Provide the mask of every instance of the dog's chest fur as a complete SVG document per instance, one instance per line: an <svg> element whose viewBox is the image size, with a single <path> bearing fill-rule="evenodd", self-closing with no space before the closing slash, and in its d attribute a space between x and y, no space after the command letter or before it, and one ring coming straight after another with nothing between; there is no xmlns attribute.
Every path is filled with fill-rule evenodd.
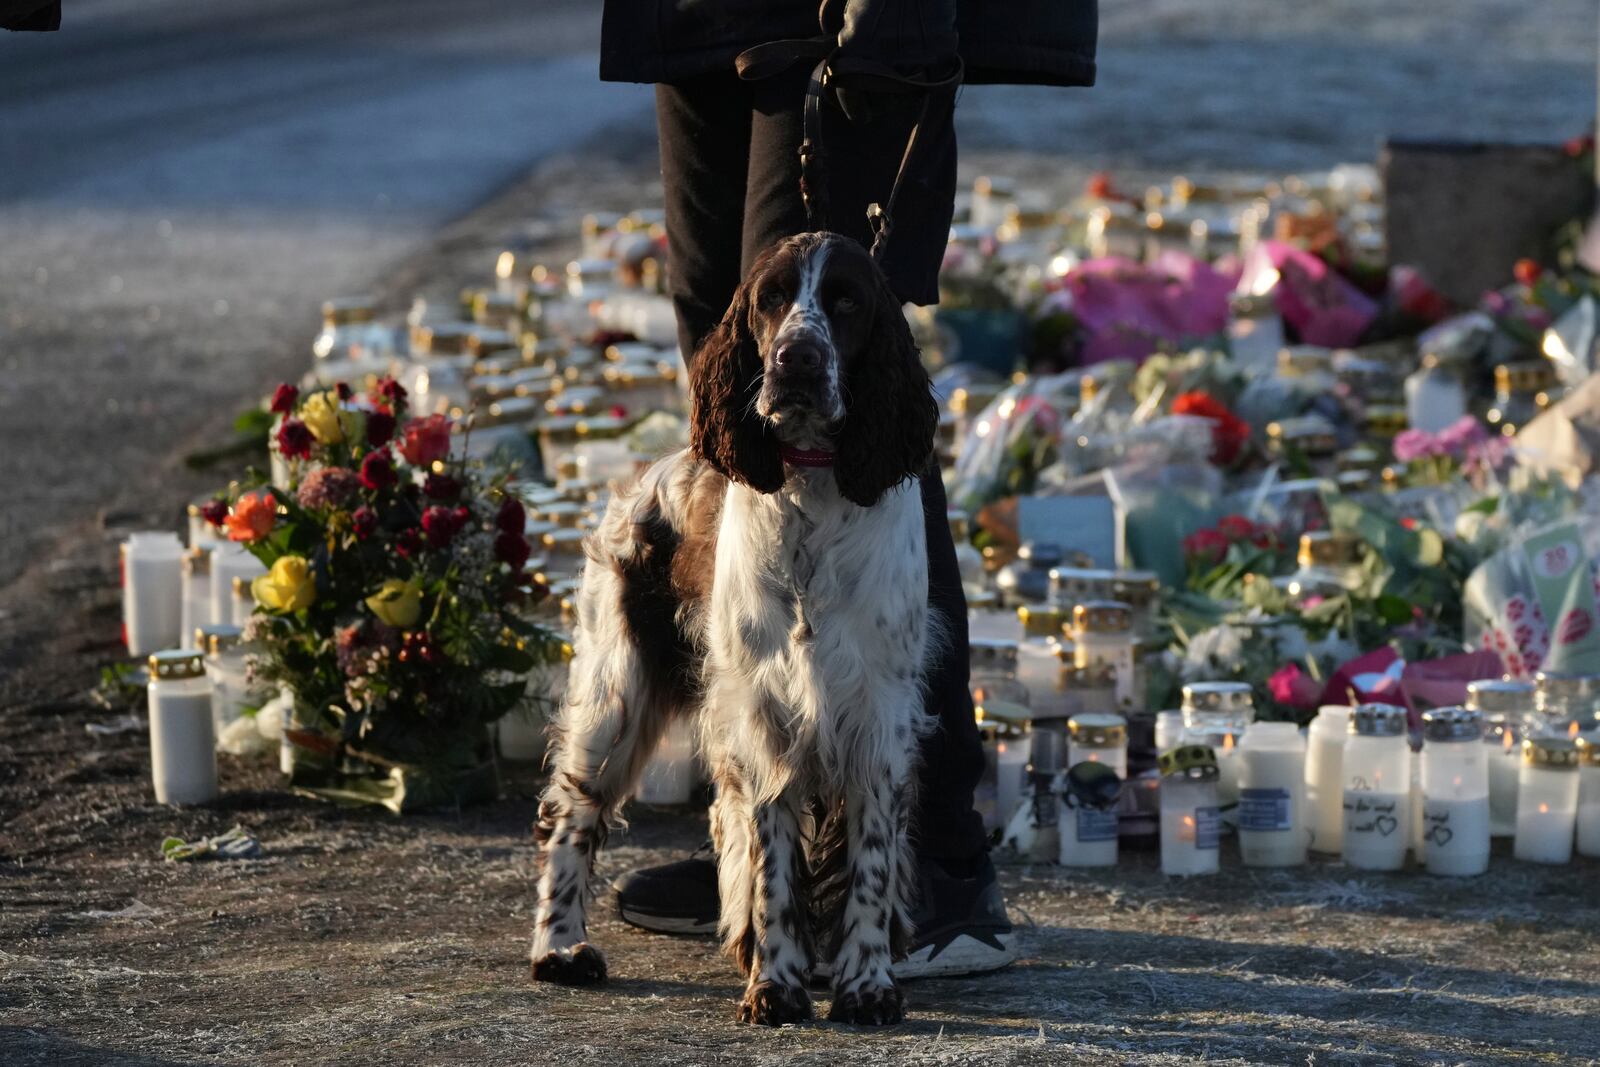
<svg viewBox="0 0 1600 1067"><path fill-rule="evenodd" d="M902 744L915 724L864 720L867 707L920 706L920 701L903 699L917 691L927 649L927 571L924 519L915 485L889 492L875 508L858 508L839 497L830 472L795 472L781 492L766 496L732 485L723 506L711 598L708 674L717 690L708 709L720 728L740 731L790 772L816 778L825 787L881 758L897 736ZM902 699L895 701L868 688L900 687Z"/></svg>

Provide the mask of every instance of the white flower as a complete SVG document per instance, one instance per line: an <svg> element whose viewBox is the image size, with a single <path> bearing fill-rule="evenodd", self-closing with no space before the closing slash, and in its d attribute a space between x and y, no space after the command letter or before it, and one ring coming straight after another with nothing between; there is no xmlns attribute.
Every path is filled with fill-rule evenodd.
<svg viewBox="0 0 1600 1067"><path fill-rule="evenodd" d="M1239 668L1244 648L1244 641L1250 634L1246 628L1220 624L1193 636L1185 650L1182 672L1185 681L1203 680L1221 675L1231 675Z"/></svg>
<svg viewBox="0 0 1600 1067"><path fill-rule="evenodd" d="M1353 642L1346 639L1336 630L1330 629L1324 637L1308 646L1309 653L1314 656L1319 664L1334 670L1357 657L1360 653L1359 647Z"/></svg>

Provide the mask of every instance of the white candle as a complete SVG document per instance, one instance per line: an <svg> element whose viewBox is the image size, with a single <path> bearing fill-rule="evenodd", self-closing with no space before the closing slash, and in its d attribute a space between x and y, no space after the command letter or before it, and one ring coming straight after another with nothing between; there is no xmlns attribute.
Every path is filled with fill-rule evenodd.
<svg viewBox="0 0 1600 1067"><path fill-rule="evenodd" d="M1551 738L1528 738L1524 743L1523 764L1520 777L1514 855L1520 861L1563 865L1570 861L1573 850L1580 781L1577 748L1571 739Z"/></svg>
<svg viewBox="0 0 1600 1067"><path fill-rule="evenodd" d="M189 640L197 629L211 625L214 620L212 609L212 597L211 548L199 547L185 551L180 563L181 601L180 643L189 648Z"/></svg>
<svg viewBox="0 0 1600 1067"><path fill-rule="evenodd" d="M1410 837L1411 754L1406 734L1406 714L1403 708L1368 703L1354 710L1343 760L1344 788L1344 821L1341 853L1346 863L1361 870L1399 870L1404 864Z"/></svg>
<svg viewBox="0 0 1600 1067"><path fill-rule="evenodd" d="M1063 777L1064 781L1058 790L1059 861L1064 867L1108 867L1116 865L1118 845L1118 822L1116 800L1120 786L1119 779L1103 764L1085 762L1073 767Z"/></svg>
<svg viewBox="0 0 1600 1067"><path fill-rule="evenodd" d="M1587 857L1600 857L1600 731L1593 731L1579 736L1576 742L1580 756L1580 792L1577 819L1577 853Z"/></svg>
<svg viewBox="0 0 1600 1067"><path fill-rule="evenodd" d="M1176 709L1157 712L1155 728L1155 742L1158 755L1170 751L1179 745L1184 726L1182 712Z"/></svg>
<svg viewBox="0 0 1600 1067"><path fill-rule="evenodd" d="M1241 856L1246 866L1263 867L1298 866L1306 861L1308 835L1305 824L1305 742L1292 722L1256 722L1248 726L1240 743L1237 758L1239 798L1238 822Z"/></svg>
<svg viewBox="0 0 1600 1067"><path fill-rule="evenodd" d="M236 600L234 593L236 583L242 580L247 587L256 577L267 574L267 568L255 556L239 545L228 543L213 550L212 562L211 611L215 622L243 625L242 621L233 619Z"/></svg>
<svg viewBox="0 0 1600 1067"><path fill-rule="evenodd" d="M250 581L242 578L235 578L231 584L232 590L229 621L236 626L243 627L248 623L255 609L255 602Z"/></svg>
<svg viewBox="0 0 1600 1067"><path fill-rule="evenodd" d="M1220 825L1217 803L1217 777L1214 753L1204 746L1182 746L1164 753L1160 758L1162 777L1160 787L1160 859L1162 873L1171 876L1185 876L1211 874L1218 872Z"/></svg>
<svg viewBox="0 0 1600 1067"><path fill-rule="evenodd" d="M1122 716L1109 713L1087 713L1073 716L1068 722L1068 767L1084 762L1101 763L1111 768L1119 778L1127 779L1127 722Z"/></svg>
<svg viewBox="0 0 1600 1067"><path fill-rule="evenodd" d="M177 646L183 641L181 625L182 621L181 561L183 549L176 536L165 532L134 532L122 547L125 635L130 655L144 656Z"/></svg>
<svg viewBox="0 0 1600 1067"><path fill-rule="evenodd" d="M1323 854L1338 855L1342 845L1343 813L1343 755L1349 731L1350 707L1329 705L1321 708L1309 727L1305 778L1307 817L1311 831L1310 849Z"/></svg>
<svg viewBox="0 0 1600 1067"><path fill-rule="evenodd" d="M205 803L216 798L218 791L210 689L199 653L187 649L156 653L149 657L150 680L147 686L153 786L157 802L169 804Z"/></svg>
<svg viewBox="0 0 1600 1067"><path fill-rule="evenodd" d="M1069 717L1071 705L1064 681L1064 673L1068 665L1063 656L1070 660L1071 648L1052 638L1030 637L1019 643L1017 650L1017 678L1028 690L1030 710L1034 719L1063 719Z"/></svg>
<svg viewBox="0 0 1600 1067"><path fill-rule="evenodd" d="M1521 761L1520 745L1523 721L1534 714L1535 690L1530 682L1496 678L1469 681L1467 688L1467 708L1481 712L1484 718L1488 763L1491 836L1510 837L1515 831L1518 783Z"/></svg>
<svg viewBox="0 0 1600 1067"><path fill-rule="evenodd" d="M231 625L201 627L196 634L195 647L204 652L204 667L211 688L213 728L219 742L225 728L242 716L244 707L259 707L262 701L259 695L251 691L247 682L246 653L241 643L242 629Z"/></svg>
<svg viewBox="0 0 1600 1067"><path fill-rule="evenodd" d="M192 549L198 547L210 547L220 542L220 538L216 528L203 517L201 504L192 503L187 508L188 524L188 547Z"/></svg>
<svg viewBox="0 0 1600 1067"><path fill-rule="evenodd" d="M692 729L687 721L679 721L668 728L655 751L647 762L634 798L644 804L670 806L688 804L694 783L694 745Z"/></svg>
<svg viewBox="0 0 1600 1067"><path fill-rule="evenodd" d="M1423 714L1424 746L1420 756L1423 832L1421 857L1431 875L1474 876L1488 870L1490 851L1489 748L1482 743L1483 721L1479 711L1460 708L1438 708Z"/></svg>
<svg viewBox="0 0 1600 1067"><path fill-rule="evenodd" d="M1237 755L1237 736L1232 733L1223 733L1214 746L1219 773L1218 788L1219 808L1223 825L1229 828L1237 827L1237 810L1239 798L1239 765Z"/></svg>

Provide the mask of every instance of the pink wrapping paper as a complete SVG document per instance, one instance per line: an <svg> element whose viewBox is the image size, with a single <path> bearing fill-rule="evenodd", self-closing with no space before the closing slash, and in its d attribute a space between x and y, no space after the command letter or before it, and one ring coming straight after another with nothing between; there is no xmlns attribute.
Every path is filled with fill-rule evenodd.
<svg viewBox="0 0 1600 1067"><path fill-rule="evenodd" d="M1377 316L1378 305L1328 266L1323 259L1283 242L1269 240L1258 243L1247 256L1239 285L1240 291L1258 295L1271 294L1283 319L1295 328L1304 343L1329 347L1353 346Z"/></svg>

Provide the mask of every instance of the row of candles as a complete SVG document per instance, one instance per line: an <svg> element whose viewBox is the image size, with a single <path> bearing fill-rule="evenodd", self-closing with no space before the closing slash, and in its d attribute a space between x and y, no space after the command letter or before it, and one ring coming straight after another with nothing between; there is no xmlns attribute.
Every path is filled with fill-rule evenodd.
<svg viewBox="0 0 1600 1067"><path fill-rule="evenodd" d="M1507 724L1505 712L1485 710L1534 695L1527 684L1496 679L1471 683L1468 706L1433 709L1422 716L1421 749L1413 751L1406 709L1381 704L1323 708L1304 734L1291 723L1253 721L1248 685L1218 682L1185 686L1185 709L1158 718L1160 851L1162 871L1179 876L1217 871L1220 839L1229 830L1236 832L1242 861L1248 866L1281 867L1306 863L1308 852L1340 856L1352 867L1369 870L1400 870L1410 852L1431 874L1469 876L1487 870L1492 836L1512 836L1518 860L1559 865L1577 854L1600 858L1600 731L1579 733L1574 722L1561 729L1535 715ZM1051 748L1049 729L1003 743L999 767L1000 809L1023 821L1044 797L1023 798L1029 778L1056 806L1056 859L1065 866L1111 866L1117 862L1122 795L1128 774L1127 720L1113 713L1087 713L1067 720L1065 762L1037 751ZM1053 762L1065 769L1040 773L1039 765Z"/></svg>

